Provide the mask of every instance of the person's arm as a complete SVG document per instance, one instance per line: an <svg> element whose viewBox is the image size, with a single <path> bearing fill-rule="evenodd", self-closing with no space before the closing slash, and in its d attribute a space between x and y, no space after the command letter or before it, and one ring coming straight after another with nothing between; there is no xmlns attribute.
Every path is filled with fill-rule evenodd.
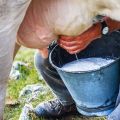
<svg viewBox="0 0 120 120"><path fill-rule="evenodd" d="M109 18L105 20L110 30L110 32L112 32L116 30L119 30L120 28L120 21L116 21Z"/></svg>
<svg viewBox="0 0 120 120"><path fill-rule="evenodd" d="M76 37L62 36L60 37L59 42L58 42L60 46L66 50L71 54L75 54L75 53L79 52L84 49L94 40L101 37L102 35L102 30L101 30L102 28L101 23L97 23L95 24L90 28L86 31L80 35ZM116 30L120 29L120 22L112 20L113 19L108 18L106 19L105 20L109 28L109 31L112 32Z"/></svg>

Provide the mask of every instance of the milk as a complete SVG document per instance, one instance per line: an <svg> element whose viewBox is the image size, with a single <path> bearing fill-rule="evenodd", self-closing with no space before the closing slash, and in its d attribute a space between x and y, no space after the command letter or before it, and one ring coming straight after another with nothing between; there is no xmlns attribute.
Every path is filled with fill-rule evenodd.
<svg viewBox="0 0 120 120"><path fill-rule="evenodd" d="M72 62L65 64L62 68L63 70L71 72L75 72L79 71L83 72L92 70L96 70L100 69L100 68L105 66L115 61L113 59L109 59L101 58L93 57L95 58L88 58L76 60Z"/></svg>

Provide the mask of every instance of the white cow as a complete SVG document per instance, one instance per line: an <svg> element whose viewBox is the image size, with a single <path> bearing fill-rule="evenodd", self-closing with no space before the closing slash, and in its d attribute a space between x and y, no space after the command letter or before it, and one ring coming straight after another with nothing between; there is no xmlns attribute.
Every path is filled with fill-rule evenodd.
<svg viewBox="0 0 120 120"><path fill-rule="evenodd" d="M33 0L28 9L27 14L21 26L20 31L21 43L26 46L28 47L35 48L40 48L47 47L50 42L58 37L58 35L77 36L86 30L93 25L93 18L97 15L105 15L110 17L116 20L120 20L120 14L119 16L120 8L120 0L44 0L46 1L40 0ZM42 44L41 41L45 41Z"/></svg>
<svg viewBox="0 0 120 120"><path fill-rule="evenodd" d="M56 39L59 35L64 35L75 36L80 34L91 26L92 26L92 20L95 16L99 14L108 16L116 20L120 20L120 0L33 0L30 5L30 0L0 0L0 120L4 119L3 118L4 101L7 81L11 66L12 62L14 46L17 33L19 26L22 21L28 6L29 6L28 10L19 31L19 37L22 39L20 40L22 44L28 47L42 49L46 47L50 44L52 40Z"/></svg>
<svg viewBox="0 0 120 120"><path fill-rule="evenodd" d="M14 46L18 29L20 24L22 21L25 14L27 8L30 2L30 0L0 0L0 120L3 120L4 101L5 98L6 88L8 77L10 71L13 58L13 54Z"/></svg>

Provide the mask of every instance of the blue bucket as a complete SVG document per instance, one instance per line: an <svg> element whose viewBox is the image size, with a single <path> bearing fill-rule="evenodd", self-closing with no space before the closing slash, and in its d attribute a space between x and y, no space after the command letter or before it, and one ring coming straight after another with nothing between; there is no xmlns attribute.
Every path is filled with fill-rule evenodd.
<svg viewBox="0 0 120 120"><path fill-rule="evenodd" d="M115 59L115 61L106 66L105 66L98 70L94 70L85 72L72 72L63 70L62 67L64 65L75 60L77 60L76 59L75 55L71 55L68 53L63 49L58 46L55 47L50 54L50 62L55 69L57 70L63 81L69 91L75 102L78 110L81 114L88 116L105 116L109 114L114 110L115 104L119 89L120 77L120 73L119 60L120 52L117 51L115 45L112 41L111 44L104 43L108 40L106 39L102 39L104 40L99 39L91 44L87 49L79 53L78 56L79 59L84 58L96 57L109 58ZM110 49L106 48L110 47Z"/></svg>

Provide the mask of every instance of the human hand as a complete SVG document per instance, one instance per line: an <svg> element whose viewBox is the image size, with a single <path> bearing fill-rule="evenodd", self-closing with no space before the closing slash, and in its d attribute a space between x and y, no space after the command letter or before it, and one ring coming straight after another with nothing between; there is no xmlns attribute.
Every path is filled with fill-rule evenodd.
<svg viewBox="0 0 120 120"><path fill-rule="evenodd" d="M63 36L62 35L58 41L58 44L63 48L69 52L70 54L74 54L79 52L84 49L94 40L100 37L101 35L101 27L100 23L97 23L94 25L86 31L80 35L76 37Z"/></svg>

